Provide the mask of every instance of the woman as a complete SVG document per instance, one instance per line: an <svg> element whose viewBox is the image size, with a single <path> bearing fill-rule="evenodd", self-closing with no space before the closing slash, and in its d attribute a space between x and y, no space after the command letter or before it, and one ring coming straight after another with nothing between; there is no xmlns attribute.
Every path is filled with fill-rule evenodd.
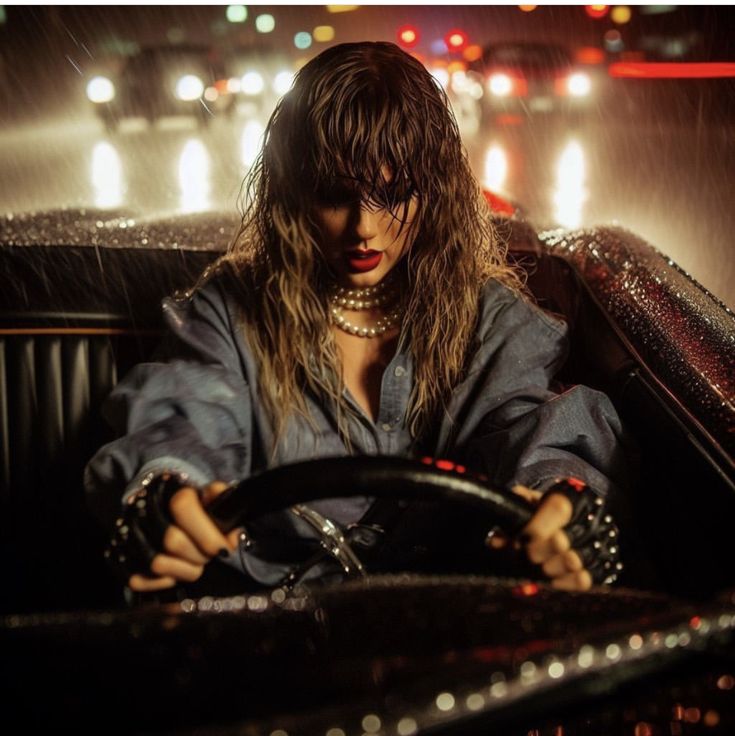
<svg viewBox="0 0 735 736"><path fill-rule="evenodd" d="M304 66L271 117L260 157L249 178L242 228L232 248L187 299L163 303L173 339L168 361L140 366L113 393L110 412L124 436L99 451L86 470L91 493L121 493L143 503L140 486L166 488L159 532L142 533L145 564L127 565L129 587L136 591L159 590L198 579L208 561L218 555L262 583L276 584L290 568L281 558L239 549L238 534L222 535L206 512L206 504L230 483L261 469L308 458L352 454L413 456L419 453L453 458L536 501L563 476L575 476L589 485L580 504L568 485L544 496L520 540L528 556L559 589L582 589L613 576L614 548L594 551L597 538L608 537L599 502L621 471L620 424L606 396L579 386L557 396L548 386L565 355L565 325L530 304L491 227L487 208L471 172L444 94L422 65L390 43L358 43L332 47ZM355 523L370 507L370 499L320 502L313 507L339 524ZM274 547L308 535L298 520L286 512L259 532ZM572 534L567 523L589 515L595 523Z"/></svg>

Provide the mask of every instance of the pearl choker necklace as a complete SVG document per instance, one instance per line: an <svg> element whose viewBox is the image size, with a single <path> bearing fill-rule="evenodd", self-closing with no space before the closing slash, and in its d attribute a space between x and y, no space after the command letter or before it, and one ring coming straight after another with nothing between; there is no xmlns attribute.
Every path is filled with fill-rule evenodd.
<svg viewBox="0 0 735 736"><path fill-rule="evenodd" d="M399 305L386 315L378 319L374 325L369 327L361 327L351 322L345 318L340 307L333 306L331 309L332 318L336 326L340 329L355 336L371 338L383 335L387 330L400 324L401 319L401 309Z"/></svg>
<svg viewBox="0 0 735 736"><path fill-rule="evenodd" d="M329 296L331 307L330 311L333 322L340 329L355 336L371 338L382 335L388 330L400 324L401 310L397 285L394 278L388 277L375 286L356 289L337 288ZM343 313L343 308L352 311L360 311L395 303L395 307L384 316L378 319L374 325L367 327L358 326L348 320Z"/></svg>

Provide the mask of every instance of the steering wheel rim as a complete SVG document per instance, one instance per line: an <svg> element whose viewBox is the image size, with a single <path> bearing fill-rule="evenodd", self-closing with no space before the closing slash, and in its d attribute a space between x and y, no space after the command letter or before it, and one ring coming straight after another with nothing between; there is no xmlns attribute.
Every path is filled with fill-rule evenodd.
<svg viewBox="0 0 735 736"><path fill-rule="evenodd" d="M533 512L531 504L512 493L492 487L485 478L467 473L465 469L446 461L435 461L427 457L422 461L384 456L350 456L305 461L281 466L258 473L236 484L215 499L208 507L208 512L224 534L268 514L301 506L309 502L324 499L359 497L412 501L459 503L485 518L488 530L499 528L509 536L514 536L527 524ZM322 536L323 547L340 563L345 559L351 559L351 567L361 568L359 557L355 566L355 553L343 538L341 543L330 533Z"/></svg>
<svg viewBox="0 0 735 736"><path fill-rule="evenodd" d="M428 462L385 456L349 456L305 461L281 466L258 473L236 484L216 498L208 507L208 511L221 530L226 533L239 526L267 514L312 501L331 498L371 497L410 500L444 500L460 502L490 516L508 535L515 535L531 518L532 506L520 497L492 486L482 477L458 471L456 467L444 469L432 460ZM294 475L300 479L295 484Z"/></svg>

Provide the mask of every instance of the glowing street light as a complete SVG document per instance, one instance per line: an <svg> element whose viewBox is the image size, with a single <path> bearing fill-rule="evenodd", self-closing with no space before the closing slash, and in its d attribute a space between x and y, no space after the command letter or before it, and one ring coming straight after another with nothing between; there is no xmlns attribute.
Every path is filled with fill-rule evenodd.
<svg viewBox="0 0 735 736"><path fill-rule="evenodd" d="M304 50L308 48L312 45L312 38L311 34L307 32L302 31L295 34L294 39L294 44L297 49Z"/></svg>
<svg viewBox="0 0 735 736"><path fill-rule="evenodd" d="M247 18L247 10L246 6L240 5L229 5L226 10L226 18L231 23L244 23Z"/></svg>
<svg viewBox="0 0 735 736"><path fill-rule="evenodd" d="M600 19L606 16L609 10L609 5L584 5L585 11L590 18L595 19Z"/></svg>
<svg viewBox="0 0 735 736"><path fill-rule="evenodd" d="M398 30L398 40L401 45L406 48L412 48L416 46L419 40L419 34L417 29L413 26L409 25L405 25Z"/></svg>
<svg viewBox="0 0 735 736"><path fill-rule="evenodd" d="M459 29L452 29L444 38L447 47L450 52L458 52L463 50L468 44L468 37L466 33Z"/></svg>
<svg viewBox="0 0 735 736"><path fill-rule="evenodd" d="M269 14L262 14L256 17L255 22L256 30L261 33L269 33L273 31L275 27L275 20L273 16Z"/></svg>
<svg viewBox="0 0 735 736"><path fill-rule="evenodd" d="M335 30L333 26L327 25L321 25L323 26L318 26L313 29L313 35L314 41L322 43L332 41L335 36Z"/></svg>
<svg viewBox="0 0 735 736"><path fill-rule="evenodd" d="M630 7L626 6L615 6L611 11L611 19L617 24L624 24L629 22L631 18L632 13Z"/></svg>

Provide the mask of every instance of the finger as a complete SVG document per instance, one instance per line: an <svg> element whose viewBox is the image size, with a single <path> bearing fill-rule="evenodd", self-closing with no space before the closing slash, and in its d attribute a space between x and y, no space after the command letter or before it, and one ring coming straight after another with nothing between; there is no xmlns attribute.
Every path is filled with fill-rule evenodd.
<svg viewBox="0 0 735 736"><path fill-rule="evenodd" d="M239 547L240 543L240 537L242 530L241 528L236 528L230 532L226 535L225 535L229 546L231 550L235 550Z"/></svg>
<svg viewBox="0 0 735 736"><path fill-rule="evenodd" d="M163 538L163 547L165 552L174 557L181 558L195 565L203 565L207 563L209 558L203 555L187 535L178 526L169 526L166 531Z"/></svg>
<svg viewBox="0 0 735 736"><path fill-rule="evenodd" d="M571 519L573 510L570 500L561 494L553 493L545 497L523 531L532 539L545 539L550 537L558 530L564 527Z"/></svg>
<svg viewBox="0 0 735 736"><path fill-rule="evenodd" d="M189 582L193 582L199 578L202 574L204 569L204 565L196 565L178 558L163 554L158 554L154 558L150 566L151 571L158 577L169 577L179 581Z"/></svg>
<svg viewBox="0 0 735 736"><path fill-rule="evenodd" d="M175 523L189 536L200 552L209 558L216 556L223 549L231 549L227 539L219 530L203 508L196 490L189 487L184 487L175 493L170 502L169 508Z"/></svg>
<svg viewBox="0 0 735 736"><path fill-rule="evenodd" d="M205 507L211 503L215 498L230 487L230 485L222 481L214 481L202 489L201 502Z"/></svg>
<svg viewBox="0 0 735 736"><path fill-rule="evenodd" d="M570 542L568 537L564 531L559 530L546 539L535 539L527 544L526 549L529 560L536 564L542 564L557 555L565 552L570 549Z"/></svg>
<svg viewBox="0 0 735 736"><path fill-rule="evenodd" d="M177 582L174 578L167 576L156 578L150 578L137 574L133 574L129 579L127 584L130 589L139 592L150 592L167 589L175 586Z"/></svg>
<svg viewBox="0 0 735 736"><path fill-rule="evenodd" d="M536 490L534 490L520 484L516 484L510 489L516 494L524 498L532 504L536 504L543 494Z"/></svg>
<svg viewBox="0 0 735 736"><path fill-rule="evenodd" d="M544 573L551 578L555 578L563 576L570 572L578 572L584 567L578 554L573 549L566 552L555 555L550 558L544 563L542 568Z"/></svg>
<svg viewBox="0 0 735 736"><path fill-rule="evenodd" d="M222 481L214 481L204 488L202 502L205 508L219 495L233 486ZM238 527L225 535L228 545L230 551L234 551L239 547L242 528Z"/></svg>
<svg viewBox="0 0 735 736"><path fill-rule="evenodd" d="M585 569L575 572L571 572L553 579L551 583L552 587L560 590L575 591L584 591L589 590L592 586L592 579L590 573Z"/></svg>

